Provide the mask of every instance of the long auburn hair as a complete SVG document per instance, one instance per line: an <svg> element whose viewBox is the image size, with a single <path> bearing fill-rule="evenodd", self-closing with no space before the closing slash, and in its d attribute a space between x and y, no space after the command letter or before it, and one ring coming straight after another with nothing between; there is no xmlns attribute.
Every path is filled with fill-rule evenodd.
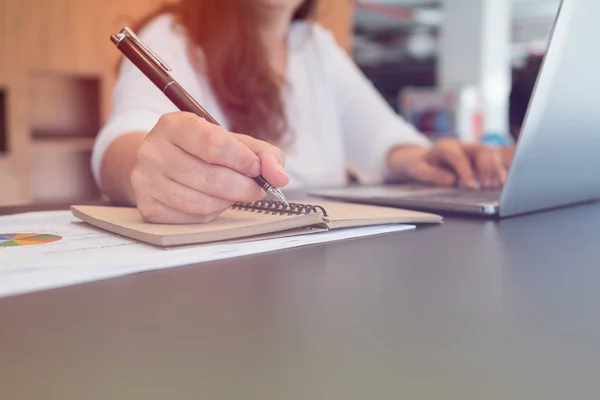
<svg viewBox="0 0 600 400"><path fill-rule="evenodd" d="M227 0L227 5L221 0L180 0L180 1L163 6L137 23L133 30L139 30L154 18L165 13L172 14L178 26L182 27L190 43L190 56L207 76L218 100L230 121L232 131L249 135L262 140L274 143L280 140L288 127L285 115L282 94L283 77L276 74L272 69L257 29L259 14L255 2L250 0ZM304 0L294 13L293 20L305 20L313 17L318 0ZM198 47L202 50L203 56L200 63L196 51Z"/></svg>

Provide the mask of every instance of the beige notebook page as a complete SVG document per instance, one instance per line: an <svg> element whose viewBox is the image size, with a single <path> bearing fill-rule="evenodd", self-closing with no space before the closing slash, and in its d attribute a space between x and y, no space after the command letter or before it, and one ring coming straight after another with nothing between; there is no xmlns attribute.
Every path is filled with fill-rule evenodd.
<svg viewBox="0 0 600 400"><path fill-rule="evenodd" d="M214 221L204 224L158 224L146 222L141 216L136 208L101 206L71 206L73 215L94 226L130 238L161 246L174 246L186 244L196 244L229 240L258 235L271 234L282 231L323 223L323 216L321 212L298 215L274 215L270 213L229 209L224 212Z"/></svg>
<svg viewBox="0 0 600 400"><path fill-rule="evenodd" d="M319 200L313 203L318 204L324 208L327 212L327 226L331 229L371 225L398 223L409 224L426 223L439 224L443 220L441 216L434 214L414 211L391 207L385 207L361 204Z"/></svg>

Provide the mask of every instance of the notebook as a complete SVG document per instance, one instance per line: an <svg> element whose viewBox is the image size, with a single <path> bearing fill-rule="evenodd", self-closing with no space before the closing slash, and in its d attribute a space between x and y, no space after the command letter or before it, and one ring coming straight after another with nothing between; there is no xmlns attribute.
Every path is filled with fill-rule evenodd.
<svg viewBox="0 0 600 400"><path fill-rule="evenodd" d="M308 234L328 230L373 225L396 224L442 224L442 217L434 214L387 207L329 201L312 204L304 202L292 202L287 205L283 202L272 200L261 200L256 202L246 203L236 203L222 213L212 222L200 224L158 224L145 221L135 207L123 207L76 205L71 206L72 214L85 223L97 228L128 238L158 246L166 247L197 244L255 240L277 237Z"/></svg>

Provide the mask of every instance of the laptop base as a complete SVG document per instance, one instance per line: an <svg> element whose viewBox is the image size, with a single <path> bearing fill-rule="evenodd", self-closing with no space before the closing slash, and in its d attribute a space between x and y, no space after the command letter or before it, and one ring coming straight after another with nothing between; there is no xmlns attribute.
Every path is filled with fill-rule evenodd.
<svg viewBox="0 0 600 400"><path fill-rule="evenodd" d="M446 211L455 213L485 216L497 216L499 212L499 202L502 191L494 190L472 190L457 188L444 188L410 184L412 185L355 186L323 189L309 191L309 195L340 201L348 201L385 206L391 206L425 211L434 212Z"/></svg>

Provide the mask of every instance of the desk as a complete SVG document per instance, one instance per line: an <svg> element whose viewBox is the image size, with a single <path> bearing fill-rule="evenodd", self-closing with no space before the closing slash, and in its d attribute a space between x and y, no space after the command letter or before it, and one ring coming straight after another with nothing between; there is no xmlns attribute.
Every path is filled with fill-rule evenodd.
<svg viewBox="0 0 600 400"><path fill-rule="evenodd" d="M129 276L0 300L0 396L3 400L30 399L278 399L545 399L597 399L600 395L600 204L591 204L500 221L447 218L444 226L317 246Z"/></svg>

